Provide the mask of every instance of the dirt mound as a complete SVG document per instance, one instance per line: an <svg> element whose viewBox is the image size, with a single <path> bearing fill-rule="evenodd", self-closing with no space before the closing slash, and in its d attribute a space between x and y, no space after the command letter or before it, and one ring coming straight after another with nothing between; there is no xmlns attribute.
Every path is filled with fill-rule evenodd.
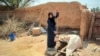
<svg viewBox="0 0 100 56"><path fill-rule="evenodd" d="M32 22L38 19L39 19L39 21L42 25L47 26L47 24L48 12L52 12L55 13L55 9L57 9L60 14L59 19L58 17L58 22L60 23L56 23L60 26L58 27L64 27L79 28L80 26L81 16L81 14L82 10L81 12L80 7L84 6L82 5L78 2L72 2L68 3L66 2L60 3L62 2L56 3L57 2L53 3L54 2L50 3L44 4L38 6L27 8L25 8L17 9L13 11L16 17L19 18L26 18L26 20L32 21Z"/></svg>
<svg viewBox="0 0 100 56"><path fill-rule="evenodd" d="M57 21L56 19L58 27L65 28L65 27L77 29L81 29L81 30L80 34L84 37L88 31L91 19L91 13L87 10L86 6L83 5L78 2L67 2L69 3L65 2L60 2L58 3L54 2L56 3L51 3L43 4L38 6L27 8L17 9L13 11L13 12L17 18L23 19L21 18L23 18L32 22L37 21L42 25L46 27L47 27L48 12L53 12L55 15L55 10L56 8L59 13L60 13L59 18L57 18Z"/></svg>
<svg viewBox="0 0 100 56"><path fill-rule="evenodd" d="M80 8L81 4L77 2L65 3L67 2L63 3L49 3L41 5L34 7L27 8L17 9L14 11L16 17L21 18L28 18L28 20L33 21L40 18L39 22L43 25L46 26L47 26L47 24L48 12L53 12L56 13L54 12L55 10L56 9L59 11L60 15L58 19L59 24L58 22L59 27L67 27L65 26L73 28L79 28L80 23L79 25L80 22L81 16L80 18L81 13Z"/></svg>

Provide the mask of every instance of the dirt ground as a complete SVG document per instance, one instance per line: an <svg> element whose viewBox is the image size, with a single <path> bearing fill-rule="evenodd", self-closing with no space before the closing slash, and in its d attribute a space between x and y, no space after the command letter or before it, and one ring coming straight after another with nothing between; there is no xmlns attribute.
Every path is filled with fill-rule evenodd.
<svg viewBox="0 0 100 56"><path fill-rule="evenodd" d="M45 33L44 35L36 36L26 36L18 37L15 41L11 42L8 41L10 40L0 40L0 56L46 56L44 55L46 48L46 40L47 38ZM87 42L85 42L86 44L84 48L84 50L79 51L80 56L100 56L100 42L96 43L96 42L85 41Z"/></svg>

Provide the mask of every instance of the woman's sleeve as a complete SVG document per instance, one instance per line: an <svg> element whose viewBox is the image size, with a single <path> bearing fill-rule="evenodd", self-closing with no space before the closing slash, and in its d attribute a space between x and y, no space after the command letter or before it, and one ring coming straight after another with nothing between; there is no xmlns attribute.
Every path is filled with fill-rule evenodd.
<svg viewBox="0 0 100 56"><path fill-rule="evenodd" d="M55 26L54 29L51 25L47 26L49 27L51 31L56 31L56 30Z"/></svg>
<svg viewBox="0 0 100 56"><path fill-rule="evenodd" d="M59 17L59 12L56 12L56 16L54 16L54 20L55 19L58 17Z"/></svg>

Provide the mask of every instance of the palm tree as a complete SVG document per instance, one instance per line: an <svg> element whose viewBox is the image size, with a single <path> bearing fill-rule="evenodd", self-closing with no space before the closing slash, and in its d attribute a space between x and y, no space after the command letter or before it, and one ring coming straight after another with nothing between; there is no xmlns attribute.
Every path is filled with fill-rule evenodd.
<svg viewBox="0 0 100 56"><path fill-rule="evenodd" d="M2 2L2 5L6 5L10 10L14 10L15 8L19 8L24 7L28 5L32 2L34 2L34 0L0 0L0 6Z"/></svg>

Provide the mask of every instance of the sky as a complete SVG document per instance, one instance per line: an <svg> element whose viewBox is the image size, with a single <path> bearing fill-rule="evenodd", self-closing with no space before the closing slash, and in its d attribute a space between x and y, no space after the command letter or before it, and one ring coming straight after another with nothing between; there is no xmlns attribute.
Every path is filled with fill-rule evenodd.
<svg viewBox="0 0 100 56"><path fill-rule="evenodd" d="M100 7L100 0L34 0L36 1L32 3L31 6L34 6L46 3L51 2L66 2L77 1L84 5L88 5L86 6L90 9L94 7Z"/></svg>

